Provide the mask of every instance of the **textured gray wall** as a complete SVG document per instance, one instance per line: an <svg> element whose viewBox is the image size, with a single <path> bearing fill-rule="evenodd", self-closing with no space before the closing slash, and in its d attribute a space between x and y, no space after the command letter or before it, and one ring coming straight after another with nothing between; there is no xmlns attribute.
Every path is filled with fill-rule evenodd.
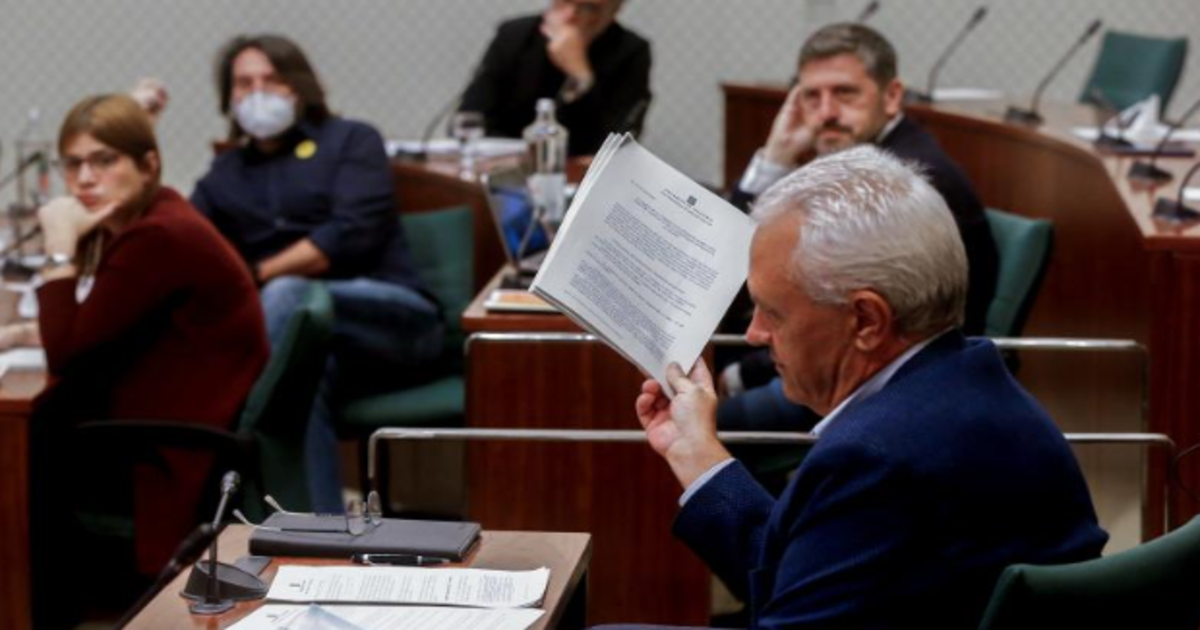
<svg viewBox="0 0 1200 630"><path fill-rule="evenodd" d="M188 192L209 161L209 141L223 133L225 125L217 113L210 65L219 44L238 32L276 31L292 36L306 48L327 86L335 110L373 122L391 137L415 137L431 114L461 87L500 18L543 7L541 0L108 0L84 3L61 0L0 0L1 75L6 83L0 103L0 140L4 145L3 171L12 166L11 144L32 105L42 110L41 134L50 138L67 108L85 93L125 89L143 74L161 77L171 86L172 104L160 127L168 182ZM631 0L622 17L625 23L654 41L654 100L643 140L663 157L697 178L719 181L722 113L718 84L723 81L784 80L790 75L800 41L819 24L854 16L866 2L856 0ZM1113 28L1163 35L1200 32L1200 9L1193 0L1007 0L992 3L991 16L943 73L942 85L994 87L1016 95L1028 94L1040 76L1090 19L1099 15ZM930 62L978 4L959 0L887 0L872 23L888 35L900 50L902 75L922 86ZM1046 95L1051 99L1074 99L1097 51L1092 43ZM1200 78L1194 52L1175 104L1200 96Z"/></svg>

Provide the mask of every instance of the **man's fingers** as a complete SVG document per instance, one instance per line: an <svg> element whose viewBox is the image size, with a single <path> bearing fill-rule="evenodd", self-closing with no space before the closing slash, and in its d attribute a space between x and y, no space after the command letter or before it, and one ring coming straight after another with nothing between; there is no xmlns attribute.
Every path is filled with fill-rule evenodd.
<svg viewBox="0 0 1200 630"><path fill-rule="evenodd" d="M667 367L666 377L668 382L677 394L681 394L691 390L693 386L692 382L687 377L678 363L672 362Z"/></svg>
<svg viewBox="0 0 1200 630"><path fill-rule="evenodd" d="M713 391L713 378L703 358L699 358L689 374L690 381L696 385L709 391Z"/></svg>

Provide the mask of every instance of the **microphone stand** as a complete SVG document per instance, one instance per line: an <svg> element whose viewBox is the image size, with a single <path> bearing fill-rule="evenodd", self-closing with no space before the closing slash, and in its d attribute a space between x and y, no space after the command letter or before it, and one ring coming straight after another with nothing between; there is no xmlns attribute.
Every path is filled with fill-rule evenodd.
<svg viewBox="0 0 1200 630"><path fill-rule="evenodd" d="M1093 144L1097 149L1111 151L1127 151L1134 148L1134 144L1125 139L1125 132L1134 120L1138 119L1142 114L1141 112L1126 119L1122 111L1109 100L1098 87L1094 87L1089 92L1087 100L1096 106L1099 113L1097 123L1097 129L1098 135ZM1108 123L1115 121L1117 126L1117 136L1110 136L1106 130Z"/></svg>
<svg viewBox="0 0 1200 630"><path fill-rule="evenodd" d="M1103 23L1101 19L1095 19L1085 32L1068 50L1059 60L1048 75L1040 82L1035 91L1029 109L1022 109L1011 107L1006 111L1005 118L1007 122L1029 126L1036 126L1044 123L1044 118L1039 112L1041 96L1047 86L1076 54L1080 48L1099 31Z"/></svg>
<svg viewBox="0 0 1200 630"><path fill-rule="evenodd" d="M857 17L855 21L856 22L861 24L866 22L877 13L880 8L880 2L877 0L873 0L865 6Z"/></svg>
<svg viewBox="0 0 1200 630"><path fill-rule="evenodd" d="M123 615L115 624L114 628L121 629L128 625L136 615L142 611L156 595L170 583L188 565L196 561L210 543L214 542L217 531L209 524L205 523L200 525L180 543L168 564L158 575L155 581Z"/></svg>
<svg viewBox="0 0 1200 630"><path fill-rule="evenodd" d="M208 555L208 581L205 595L202 601L195 602L188 608L192 614L207 615L214 615L226 612L234 607L233 599L220 599L220 583L218 579L218 564L217 560L219 535L213 537ZM218 507L211 525L212 530L219 532L221 523L230 498L235 493L240 482L240 477L235 471L228 471L222 479L222 491Z"/></svg>
<svg viewBox="0 0 1200 630"><path fill-rule="evenodd" d="M1200 169L1200 161L1188 170L1182 181L1175 199L1171 199L1164 197L1158 199L1153 211L1153 216L1160 217L1176 222L1186 222L1200 219L1200 212L1188 207L1185 202L1185 194L1188 185Z"/></svg>
<svg viewBox="0 0 1200 630"><path fill-rule="evenodd" d="M987 6L981 6L975 12L964 27L952 41L945 51L939 57L932 68L927 80L927 89L926 93L913 92L912 96L916 101L926 103L933 102L934 89L941 71L945 64L965 39L987 15Z"/></svg>
<svg viewBox="0 0 1200 630"><path fill-rule="evenodd" d="M1173 178L1173 174L1156 166L1157 160L1166 150L1170 138L1200 107L1200 100L1196 100L1176 122L1169 126L1168 130L1155 148L1148 163L1139 160L1132 164L1128 175L1129 179L1152 183L1161 183L1169 181Z"/></svg>

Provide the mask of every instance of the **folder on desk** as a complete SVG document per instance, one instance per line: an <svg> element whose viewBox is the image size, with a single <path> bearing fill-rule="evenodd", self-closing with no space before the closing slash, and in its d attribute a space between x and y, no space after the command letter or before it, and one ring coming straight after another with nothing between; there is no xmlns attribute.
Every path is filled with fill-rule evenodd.
<svg viewBox="0 0 1200 630"><path fill-rule="evenodd" d="M477 522L425 521L397 519L382 519L378 525L367 524L360 535L349 534L344 527L345 519L341 517L321 516L300 516L276 513L267 519L250 537L249 551L252 555L338 558L347 559L357 553L378 553L409 554L447 558L453 562L462 562L479 539L481 528ZM325 522L342 522L343 528L324 527ZM304 524L303 519L314 520L311 526Z"/></svg>

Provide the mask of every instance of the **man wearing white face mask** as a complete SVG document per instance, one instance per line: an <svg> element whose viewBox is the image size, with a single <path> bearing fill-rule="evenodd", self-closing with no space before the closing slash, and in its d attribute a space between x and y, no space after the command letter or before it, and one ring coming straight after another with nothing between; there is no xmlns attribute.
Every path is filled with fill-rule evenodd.
<svg viewBox="0 0 1200 630"><path fill-rule="evenodd" d="M319 79L300 48L282 36L235 37L218 57L217 78L222 113L230 117L230 139L238 147L217 157L193 193L192 201L237 248L263 289L261 294L271 342L275 345L289 316L302 301L311 282L324 282L335 300L334 349L309 422L306 463L314 509L325 513L342 511L340 467L332 412L343 399L399 388L416 381L424 365L440 356L443 331L440 309L421 284L410 263L405 240L395 213L393 179L380 134L371 126L330 114Z"/></svg>

